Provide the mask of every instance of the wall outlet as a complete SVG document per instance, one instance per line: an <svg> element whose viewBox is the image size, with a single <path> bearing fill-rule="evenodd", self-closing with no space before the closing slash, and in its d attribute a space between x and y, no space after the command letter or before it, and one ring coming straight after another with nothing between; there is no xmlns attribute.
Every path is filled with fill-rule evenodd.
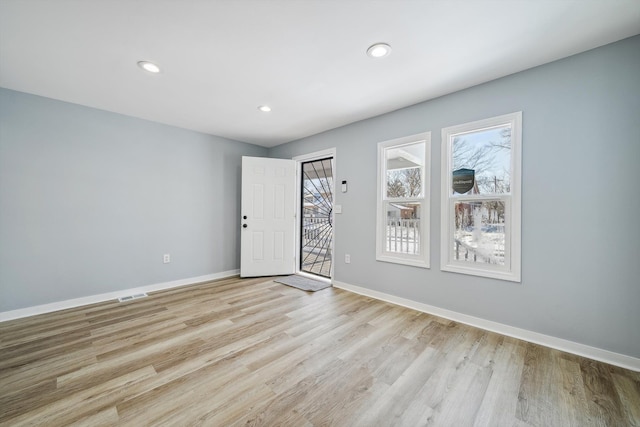
<svg viewBox="0 0 640 427"><path fill-rule="evenodd" d="M350 254L345 254L345 263L348 264L351 262Z"/></svg>
<svg viewBox="0 0 640 427"><path fill-rule="evenodd" d="M163 263L170 263L171 261L171 259L170 254L164 254L163 257Z"/></svg>

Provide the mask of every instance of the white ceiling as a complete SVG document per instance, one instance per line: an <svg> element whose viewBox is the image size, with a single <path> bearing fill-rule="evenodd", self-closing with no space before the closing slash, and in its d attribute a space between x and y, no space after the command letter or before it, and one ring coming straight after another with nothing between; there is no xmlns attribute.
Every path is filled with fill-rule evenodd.
<svg viewBox="0 0 640 427"><path fill-rule="evenodd" d="M194 0L0 0L0 86L269 147L427 100L640 33L640 0ZM365 50L376 41L391 44L392 54L376 61L366 56ZM135 66L139 60L155 61L164 71L152 76ZM272 106L272 113L262 113L256 108L263 103Z"/></svg>

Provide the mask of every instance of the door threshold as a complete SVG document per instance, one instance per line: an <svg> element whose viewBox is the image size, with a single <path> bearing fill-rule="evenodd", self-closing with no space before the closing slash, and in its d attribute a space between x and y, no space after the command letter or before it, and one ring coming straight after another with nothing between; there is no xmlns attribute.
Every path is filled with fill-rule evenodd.
<svg viewBox="0 0 640 427"><path fill-rule="evenodd" d="M299 271L295 273L295 274L315 280L320 281L326 283L332 283L332 279L327 277L321 276L306 272L302 271Z"/></svg>

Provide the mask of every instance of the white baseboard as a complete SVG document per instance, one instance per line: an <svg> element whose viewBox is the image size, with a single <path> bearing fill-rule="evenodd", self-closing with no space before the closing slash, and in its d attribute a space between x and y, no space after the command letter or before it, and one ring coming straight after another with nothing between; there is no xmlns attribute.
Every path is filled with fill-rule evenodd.
<svg viewBox="0 0 640 427"><path fill-rule="evenodd" d="M625 355L559 338L471 316L407 299L334 280L332 286L342 289L387 302L430 314L493 332L563 351L635 371L640 373L640 358Z"/></svg>
<svg viewBox="0 0 640 427"><path fill-rule="evenodd" d="M233 276L239 274L239 269L232 270L179 280L154 284L145 286L78 298L46 304L8 311L0 312L0 322L52 312L116 299L125 296L162 290L188 285L220 279Z"/></svg>

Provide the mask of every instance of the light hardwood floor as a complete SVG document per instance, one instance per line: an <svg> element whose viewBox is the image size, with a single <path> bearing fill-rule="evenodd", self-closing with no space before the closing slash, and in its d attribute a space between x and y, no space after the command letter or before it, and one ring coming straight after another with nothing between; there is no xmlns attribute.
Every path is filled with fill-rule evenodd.
<svg viewBox="0 0 640 427"><path fill-rule="evenodd" d="M0 425L93 426L105 425L230 426L251 425L284 426L640 426L640 374L332 288L310 294L266 279L229 279L153 293L149 297L125 303L110 302L0 323Z"/></svg>

